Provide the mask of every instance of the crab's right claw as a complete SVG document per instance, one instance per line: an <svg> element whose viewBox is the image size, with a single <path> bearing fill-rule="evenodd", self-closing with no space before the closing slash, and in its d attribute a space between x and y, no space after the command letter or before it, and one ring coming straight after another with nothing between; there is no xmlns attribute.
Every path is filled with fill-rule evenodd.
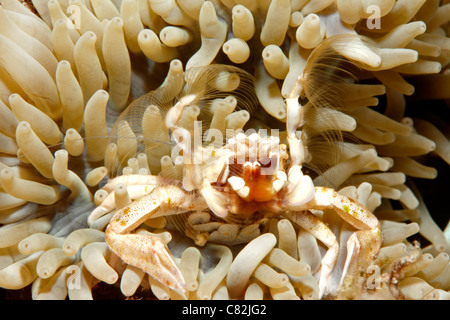
<svg viewBox="0 0 450 320"><path fill-rule="evenodd" d="M126 263L141 269L163 284L186 297L185 282L181 273L164 244L159 237L147 234L119 234L112 231L109 225L104 236L110 249Z"/></svg>

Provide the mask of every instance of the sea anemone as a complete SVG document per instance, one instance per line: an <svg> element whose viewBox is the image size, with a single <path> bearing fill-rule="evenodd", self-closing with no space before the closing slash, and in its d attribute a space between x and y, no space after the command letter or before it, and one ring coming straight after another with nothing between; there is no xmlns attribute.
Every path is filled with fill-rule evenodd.
<svg viewBox="0 0 450 320"><path fill-rule="evenodd" d="M340 243L340 255L323 297L331 299L450 299L450 242L449 215L443 204L450 154L448 104L450 97L450 2L445 0L188 0L62 0L34 1L0 0L0 287L5 298L24 297L38 299L91 299L103 294L108 298L141 296L162 299L185 298L132 265L125 264L106 245L104 231L112 215L108 213L88 222L88 216L114 192L112 208L122 208L134 200L119 177L153 174L180 180L184 169L162 120L175 97L194 90L205 107L190 106L180 117L184 127L194 130L193 121L203 120L202 133L209 129L279 129L281 140L286 139L286 99L302 78L302 101L314 105L305 115L303 134L308 153L306 168L317 186L330 186L369 208L381 222L383 241L381 249L366 271L340 284L342 276L351 273L353 266L345 266L347 240L355 229L328 211L314 212L330 227ZM169 249L184 278L189 299L319 299L320 261L326 247L308 232L284 219L269 219L263 232L248 229L238 243L209 243L202 248L172 226L178 223L161 217L148 220L138 232L153 232ZM218 242L224 234L237 231L229 227L212 229ZM201 213L195 217L196 224L211 227L213 223ZM231 91L237 107L227 109L228 95ZM210 107L211 101L221 98L221 106ZM141 126L144 117L149 128Z"/></svg>

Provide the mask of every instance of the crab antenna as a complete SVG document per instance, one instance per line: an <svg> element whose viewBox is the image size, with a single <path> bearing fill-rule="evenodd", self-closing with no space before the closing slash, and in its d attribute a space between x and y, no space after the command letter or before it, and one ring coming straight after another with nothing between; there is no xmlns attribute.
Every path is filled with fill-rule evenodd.
<svg viewBox="0 0 450 320"><path fill-rule="evenodd" d="M172 136L177 144L183 152L183 161L185 166L185 170L183 174L183 186L186 191L193 191L201 182L198 165L194 164L191 149L191 136L189 131L177 125L184 107L190 105L195 100L197 96L193 94L182 97L182 98L169 110L165 118L165 126L172 131Z"/></svg>
<svg viewBox="0 0 450 320"><path fill-rule="evenodd" d="M302 75L300 75L295 83L289 96L286 100L287 110L287 116L286 123L287 133L287 137L291 159L291 165L297 165L301 166L304 161L305 156L305 152L304 147L302 142L296 135L297 129L303 125L303 115L304 111L298 100L300 96L302 89Z"/></svg>

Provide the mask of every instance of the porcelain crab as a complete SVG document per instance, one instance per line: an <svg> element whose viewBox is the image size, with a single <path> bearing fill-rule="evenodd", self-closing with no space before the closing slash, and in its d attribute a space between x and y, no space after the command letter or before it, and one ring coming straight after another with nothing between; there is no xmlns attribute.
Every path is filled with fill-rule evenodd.
<svg viewBox="0 0 450 320"><path fill-rule="evenodd" d="M279 137L263 136L258 133L247 135L240 133L229 139L223 147L192 149L190 132L178 124L184 108L196 98L191 95L184 96L166 113L165 124L181 151L184 162L183 179L179 181L151 175L120 176L110 181L105 188L110 188L119 183L125 183L134 201L117 211L106 228L105 237L109 248L125 262L141 269L170 288L182 293L186 291L183 277L166 246L159 237L149 234L140 234L134 232L144 221L161 216L168 217L183 216L183 231L200 247L208 241L219 242L224 240L217 238L217 230L224 226L232 226L225 243L231 244L248 241L262 230L261 225L270 217L285 217L311 233L328 248L322 260L319 283L320 295L324 293L329 278L337 260L339 252L338 241L330 229L313 211L331 209L356 229L347 244L348 253L345 269L358 270L355 266L367 264L377 253L382 241L380 225L376 217L362 205L330 188L314 186L312 179L301 171L307 151L297 133L303 122L303 109L299 102L303 79L299 78L286 102L287 110L287 145L280 143ZM105 201L91 214L91 218L109 210ZM197 161L198 155L207 153L207 161ZM145 186L134 193L134 186Z"/></svg>

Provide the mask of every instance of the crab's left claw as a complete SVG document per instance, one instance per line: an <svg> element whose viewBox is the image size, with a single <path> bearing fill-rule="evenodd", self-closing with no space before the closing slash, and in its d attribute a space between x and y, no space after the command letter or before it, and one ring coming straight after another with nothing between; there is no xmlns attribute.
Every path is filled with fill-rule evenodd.
<svg viewBox="0 0 450 320"><path fill-rule="evenodd" d="M347 259L344 268L343 277L341 280L341 286L351 286L360 272L364 272L367 267L378 252L382 242L382 238L379 221L369 210L359 203L345 196L338 193L332 189L321 187L314 187L314 197L308 202L299 205L295 207L288 203L286 205L291 211L286 212L286 216L303 228L311 233L319 240L327 246L328 250L322 260L322 268L319 283L320 297L326 292L327 284L337 260L339 252L339 247L335 236L324 222L307 210L319 210L332 209L343 219L358 230L352 234L347 243Z"/></svg>
<svg viewBox="0 0 450 320"><path fill-rule="evenodd" d="M185 281L181 273L164 244L159 237L147 234L119 234L112 231L109 225L104 235L110 249L126 263L141 269L157 280L171 289L178 292L186 297Z"/></svg>
<svg viewBox="0 0 450 320"><path fill-rule="evenodd" d="M181 273L164 244L159 237L149 234L129 233L132 231L144 221L150 218L165 215L176 214L180 210L188 210L183 207L188 194L178 186L166 185L153 189L152 192L134 201L127 206L117 211L111 220L105 232L105 239L110 249L125 262L141 269L168 287L186 296L185 286L185 282Z"/></svg>

